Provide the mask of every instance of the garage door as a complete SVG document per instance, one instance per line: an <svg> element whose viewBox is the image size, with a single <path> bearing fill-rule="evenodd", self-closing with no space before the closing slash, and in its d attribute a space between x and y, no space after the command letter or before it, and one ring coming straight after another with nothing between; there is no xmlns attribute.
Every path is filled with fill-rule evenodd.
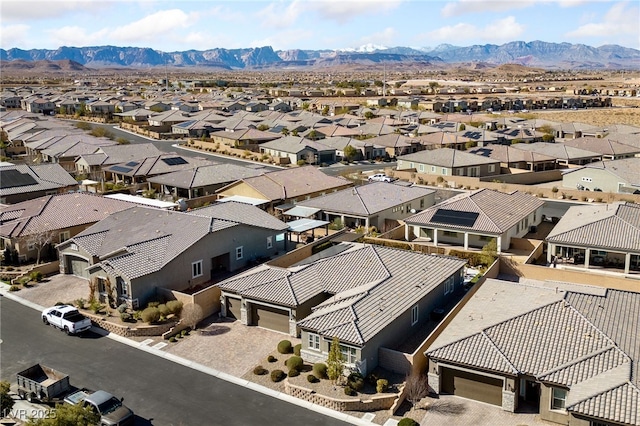
<svg viewBox="0 0 640 426"><path fill-rule="evenodd" d="M84 259L72 256L69 256L70 273L79 277L89 278L89 274L86 269L89 265L88 261Z"/></svg>
<svg viewBox="0 0 640 426"><path fill-rule="evenodd" d="M227 311L227 317L236 319L241 320L241 300L235 298L227 297L226 301Z"/></svg>
<svg viewBox="0 0 640 426"><path fill-rule="evenodd" d="M502 406L502 392L503 380L448 368L443 368L442 373L442 380L441 393L451 394L483 402L495 405Z"/></svg>
<svg viewBox="0 0 640 426"><path fill-rule="evenodd" d="M252 307L252 321L253 325L257 325L269 329L289 333L289 313L286 311L266 306L253 304Z"/></svg>

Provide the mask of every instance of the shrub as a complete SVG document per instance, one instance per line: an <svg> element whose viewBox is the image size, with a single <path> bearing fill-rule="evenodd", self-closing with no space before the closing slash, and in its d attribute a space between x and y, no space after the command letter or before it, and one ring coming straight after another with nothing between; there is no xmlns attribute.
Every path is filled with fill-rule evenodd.
<svg viewBox="0 0 640 426"><path fill-rule="evenodd" d="M288 377L294 377L299 376L300 372L298 370L294 369L290 369L288 372Z"/></svg>
<svg viewBox="0 0 640 426"><path fill-rule="evenodd" d="M319 380L316 376L312 374L308 374L307 377L307 381L310 383L315 383L319 381Z"/></svg>
<svg viewBox="0 0 640 426"><path fill-rule="evenodd" d="M296 344L293 349L293 351L294 355L299 356L300 356L301 346L301 344Z"/></svg>
<svg viewBox="0 0 640 426"><path fill-rule="evenodd" d="M134 320L141 320L142 318L142 311L136 310L138 311L134 311L132 315Z"/></svg>
<svg viewBox="0 0 640 426"><path fill-rule="evenodd" d="M166 305L168 309L170 314L180 315L180 314L182 310L183 304L181 301L177 300L171 300L166 303Z"/></svg>
<svg viewBox="0 0 640 426"><path fill-rule="evenodd" d="M410 418L402 418L398 423L397 425L400 426L419 426L420 424L414 420Z"/></svg>
<svg viewBox="0 0 640 426"><path fill-rule="evenodd" d="M315 363L313 366L313 371L316 377L320 379L325 378L327 378L327 365L324 363Z"/></svg>
<svg viewBox="0 0 640 426"><path fill-rule="evenodd" d="M378 379L376 383L376 390L378 393L382 393L386 391L388 389L389 385L388 380L384 379Z"/></svg>
<svg viewBox="0 0 640 426"><path fill-rule="evenodd" d="M157 308L160 304L159 302L149 302L147 305L147 307L155 307Z"/></svg>
<svg viewBox="0 0 640 426"><path fill-rule="evenodd" d="M349 386L345 386L344 391L345 395L350 396L356 396L357 394L357 393L354 389Z"/></svg>
<svg viewBox="0 0 640 426"><path fill-rule="evenodd" d="M160 315L165 317L170 314L168 307L165 305L167 304L159 304L157 308L160 313Z"/></svg>
<svg viewBox="0 0 640 426"><path fill-rule="evenodd" d="M187 336L189 334L188 330L185 329L181 331L180 334L183 337Z"/></svg>
<svg viewBox="0 0 640 426"><path fill-rule="evenodd" d="M40 282L42 281L43 275L40 271L31 271L29 275L31 281Z"/></svg>
<svg viewBox="0 0 640 426"><path fill-rule="evenodd" d="M126 322L130 322L132 319L132 315L126 312L122 312L121 311L120 316L121 321Z"/></svg>
<svg viewBox="0 0 640 426"><path fill-rule="evenodd" d="M290 341L288 340L283 340L278 343L277 348L278 352L282 354L287 354L292 352L292 345Z"/></svg>
<svg viewBox="0 0 640 426"><path fill-rule="evenodd" d="M127 308L127 304L126 303L122 303L117 307L117 311L120 313L122 313L126 312Z"/></svg>
<svg viewBox="0 0 640 426"><path fill-rule="evenodd" d="M350 387L357 391L361 391L363 388L365 383L362 374L358 373L359 372L354 372L349 375L347 379L347 382Z"/></svg>
<svg viewBox="0 0 640 426"><path fill-rule="evenodd" d="M377 379L378 381L379 377L373 373L369 373L366 377L366 380L370 385L375 386L377 383Z"/></svg>
<svg viewBox="0 0 640 426"><path fill-rule="evenodd" d="M553 186L551 190L553 193L557 193L559 190L557 186Z"/></svg>
<svg viewBox="0 0 640 426"><path fill-rule="evenodd" d="M273 356L274 355L270 355L267 357L267 361L270 363L276 362L277 360L278 359Z"/></svg>
<svg viewBox="0 0 640 426"><path fill-rule="evenodd" d="M282 381L285 377L286 376L284 372L282 370L276 369L271 372L271 380L274 382L278 382Z"/></svg>
<svg viewBox="0 0 640 426"><path fill-rule="evenodd" d="M173 343L177 341L175 337L173 336L169 338L169 342L172 342Z"/></svg>
<svg viewBox="0 0 640 426"><path fill-rule="evenodd" d="M20 286L16 285L12 285L9 287L9 291L14 292L14 291L18 291L22 288Z"/></svg>
<svg viewBox="0 0 640 426"><path fill-rule="evenodd" d="M256 375L264 375L268 373L268 369L267 371L263 366L259 365L253 369L253 373Z"/></svg>
<svg viewBox="0 0 640 426"><path fill-rule="evenodd" d="M102 310L103 306L100 302L95 299L90 303L89 308L94 314L97 314Z"/></svg>
<svg viewBox="0 0 640 426"><path fill-rule="evenodd" d="M299 356L294 355L287 360L286 364L289 369L294 369L298 371L302 369L304 363L303 359Z"/></svg>
<svg viewBox="0 0 640 426"><path fill-rule="evenodd" d="M142 311L141 315L141 319L145 322L149 324L156 322L160 319L160 312L157 307L148 307Z"/></svg>

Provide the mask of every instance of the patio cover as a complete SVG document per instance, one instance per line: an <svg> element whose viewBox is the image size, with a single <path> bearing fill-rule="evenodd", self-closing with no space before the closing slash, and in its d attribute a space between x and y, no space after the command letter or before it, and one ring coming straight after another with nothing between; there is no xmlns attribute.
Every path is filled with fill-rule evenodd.
<svg viewBox="0 0 640 426"><path fill-rule="evenodd" d="M329 224L331 222L318 220L308 219L300 219L286 223L289 225L289 231L300 233L301 232L305 232L317 228L324 226Z"/></svg>
<svg viewBox="0 0 640 426"><path fill-rule="evenodd" d="M260 199L249 197L237 195L232 195L234 196L225 197L217 200L217 202L226 202L233 201L252 205L257 206L265 204L269 202L268 200Z"/></svg>
<svg viewBox="0 0 640 426"><path fill-rule="evenodd" d="M289 210L283 212L283 214L296 217L305 218L312 216L320 210L320 209L309 207L301 206L297 206Z"/></svg>

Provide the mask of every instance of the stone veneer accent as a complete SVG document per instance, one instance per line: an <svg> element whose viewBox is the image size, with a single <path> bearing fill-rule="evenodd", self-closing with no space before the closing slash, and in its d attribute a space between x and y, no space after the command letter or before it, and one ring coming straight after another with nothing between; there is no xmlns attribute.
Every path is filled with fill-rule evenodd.
<svg viewBox="0 0 640 426"><path fill-rule="evenodd" d="M437 373L428 372L427 377L428 375L428 384L431 389L436 393L439 394L440 392L439 386L440 382L440 377Z"/></svg>
<svg viewBox="0 0 640 426"><path fill-rule="evenodd" d="M375 395L370 397L367 395L368 399L352 397L352 398L339 399L319 394L311 389L289 383L288 378L285 378L284 383L285 389L285 393L300 399L325 407L338 411L369 411L388 410L393 406L399 394L385 394Z"/></svg>
<svg viewBox="0 0 640 426"><path fill-rule="evenodd" d="M505 411L511 412L515 412L516 407L515 405L516 401L515 396L515 392L503 389L502 394L502 409Z"/></svg>

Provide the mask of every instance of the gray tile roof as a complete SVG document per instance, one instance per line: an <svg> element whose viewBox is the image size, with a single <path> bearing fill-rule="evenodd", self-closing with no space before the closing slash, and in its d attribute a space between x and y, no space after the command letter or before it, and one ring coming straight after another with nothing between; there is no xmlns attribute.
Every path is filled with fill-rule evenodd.
<svg viewBox="0 0 640 426"><path fill-rule="evenodd" d="M0 196L24 193L59 189L60 188L77 186L78 182L66 172L64 168L55 162L54 164L47 164L28 166L30 165L20 165L0 166L0 181L2 178L2 172L9 170L16 170L20 173L33 177L37 183L29 185L4 187L0 189Z"/></svg>
<svg viewBox="0 0 640 426"><path fill-rule="evenodd" d="M261 144L260 146L268 149L280 151L288 153L297 153L305 150L306 149L311 149L319 152L324 151L333 151L336 149L326 145L321 142L317 142L303 137L290 136L286 136Z"/></svg>
<svg viewBox="0 0 640 426"><path fill-rule="evenodd" d="M322 293L333 296L314 308L314 312L298 323L300 327L329 335L336 336L342 341L363 345L442 282L462 268L464 261L449 257L432 256L384 247L353 244L351 248L336 255L318 260L302 266L283 269L263 265L241 276L230 279L219 284L222 290L273 303L294 307Z"/></svg>
<svg viewBox="0 0 640 426"><path fill-rule="evenodd" d="M607 171L618 178L621 181L633 186L640 188L640 157L631 157L631 158L593 162L580 168L568 170L563 174L569 174L578 171L587 171L591 169L601 169Z"/></svg>
<svg viewBox="0 0 640 426"><path fill-rule="evenodd" d="M181 188L195 188L212 185L229 183L246 178L260 175L264 172L256 169L230 164L211 164L213 165L201 166L189 170L185 170L174 172L152 177L146 180L150 182L178 187Z"/></svg>
<svg viewBox="0 0 640 426"><path fill-rule="evenodd" d="M451 168L474 166L486 164L498 164L497 160L449 148L440 148L431 150L419 151L415 153L399 156L398 160L408 161L412 162Z"/></svg>
<svg viewBox="0 0 640 426"><path fill-rule="evenodd" d="M190 211L189 214L223 220L231 222L280 231L288 230L288 225L284 222L274 217L258 207L244 203L229 201L231 202L218 203L205 207Z"/></svg>
<svg viewBox="0 0 640 426"><path fill-rule="evenodd" d="M640 251L640 204L619 202L610 204L576 206L572 206L547 236L546 241L556 244L576 245L580 247L596 247L600 248L636 252Z"/></svg>
<svg viewBox="0 0 640 426"><path fill-rule="evenodd" d="M410 225L429 226L445 229L455 229L470 230L495 234L504 233L544 204L542 200L530 195L515 191L510 194L488 189L481 189L470 193L462 193L405 219L406 223ZM472 226L452 225L431 221L439 209L479 213L478 217Z"/></svg>
<svg viewBox="0 0 640 426"><path fill-rule="evenodd" d="M544 155L551 156L561 160L569 161L587 158L594 158L601 157L600 153L577 148L560 143L535 142L537 143L525 144L519 143L521 144L512 145L512 148L529 151L534 151Z"/></svg>
<svg viewBox="0 0 640 426"><path fill-rule="evenodd" d="M151 157L147 157L133 162L138 164L128 166L129 162L124 162L112 165L103 169L111 172L121 174L128 176L152 176L164 174L181 170L188 170L196 167L214 164L206 159L195 157L197 158L182 156L174 153L172 154L164 154ZM177 164L169 164L163 160L169 160L175 158L180 158L185 161ZM127 172L121 172L117 167L124 167L131 170Z"/></svg>
<svg viewBox="0 0 640 426"><path fill-rule="evenodd" d="M297 205L316 208L326 211L362 216L369 216L390 208L417 200L435 192L434 190L418 187L405 187L383 182L372 183L342 190L309 200L299 202ZM412 207L420 207L416 205Z"/></svg>
<svg viewBox="0 0 640 426"><path fill-rule="evenodd" d="M520 284L488 279L456 316L428 350L426 355L436 360L509 375L523 374L533 376L543 382L570 388L567 405L569 411L606 420L635 425L639 424L640 393L638 389L637 361L640 356L640 338L637 331L640 324L640 293L604 289L594 292L590 288L574 285L565 287L560 283L553 283L546 286ZM503 362L495 353L502 354L508 363ZM511 365L516 371L508 371Z"/></svg>

